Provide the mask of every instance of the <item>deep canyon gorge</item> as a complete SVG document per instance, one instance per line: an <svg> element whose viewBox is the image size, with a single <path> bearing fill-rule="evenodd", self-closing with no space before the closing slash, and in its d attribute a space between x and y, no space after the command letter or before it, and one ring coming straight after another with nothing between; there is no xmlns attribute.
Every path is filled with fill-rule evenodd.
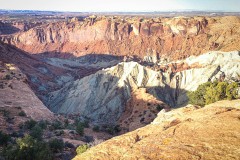
<svg viewBox="0 0 240 160"><path fill-rule="evenodd" d="M233 103L232 106L222 106L216 102L216 110L209 106L202 108L195 105L188 105L188 92L197 90L198 86L209 81L215 81L240 82L240 18L236 16L154 17L125 16L90 16L83 18L73 18L67 21L26 23L0 23L0 62L1 71L0 76L1 80L0 87L0 105L4 107L17 107L21 106L27 117L37 120L45 119L51 121L60 115L74 117L90 123L90 128L94 126L117 126L121 128L117 135L121 135L90 149L74 159L169 159L168 154L176 159L180 158L177 153L183 153L186 159L202 159L220 158L214 155L224 148L210 149L218 144L203 143L199 141L211 141L212 132L217 132L215 136L224 135L226 130L236 129L230 133L235 136L227 140L223 137L221 141L231 144L233 159L239 155L236 150L239 138L239 105L239 99L229 102L223 102L223 104ZM192 150L182 142L190 143L187 138L194 136L190 127L198 126L195 134L202 138L193 140ZM150 149L140 153L144 145L151 146L152 152ZM161 143L161 147L153 142L154 136ZM224 119L222 131L218 122ZM206 150L211 150L205 157L201 154ZM162 155L158 156L155 150L162 150ZM169 146L173 148L171 153L164 147ZM102 136L99 132L100 137L105 140L111 138ZM114 147L122 148L113 153ZM203 125L208 122L206 130ZM196 150L202 151L197 155ZM213 130L210 125L216 126ZM5 121L0 126L5 126ZM232 107L229 111L226 107ZM183 145L183 151L179 145Z"/></svg>

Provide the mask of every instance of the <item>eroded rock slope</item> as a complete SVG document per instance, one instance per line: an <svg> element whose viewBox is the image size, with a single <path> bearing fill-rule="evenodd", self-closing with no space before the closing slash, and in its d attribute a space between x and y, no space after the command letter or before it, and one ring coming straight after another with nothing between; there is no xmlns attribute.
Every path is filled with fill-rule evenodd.
<svg viewBox="0 0 240 160"><path fill-rule="evenodd" d="M0 72L1 70L0 77L0 109L6 109L4 108L11 109L18 108L22 109L28 118L31 118L35 120L49 120L53 119L53 114L39 99L31 89L29 85L27 83L27 77L22 73L18 67L13 64L7 63L0 61Z"/></svg>
<svg viewBox="0 0 240 160"><path fill-rule="evenodd" d="M48 106L55 112L60 113L77 114L98 123L116 123L125 109L126 103L132 96L131 92L139 88L146 88L147 92L154 96L158 99L168 104L172 107L185 105L187 101L187 97L186 95L187 91L193 91L201 84L210 80L218 79L224 74L226 80L230 81L234 80L235 81L239 80L240 70L239 71L240 58L239 51L225 53L221 52L210 52L197 57L191 57L183 61L178 61L168 64L159 64L164 67L182 64L188 66L186 69L182 68L182 71L177 71L173 72L171 67L169 67L167 71L155 70L141 65L136 62L123 62L113 67L99 71L96 73L91 75L67 84L60 90L53 92L49 95Z"/></svg>

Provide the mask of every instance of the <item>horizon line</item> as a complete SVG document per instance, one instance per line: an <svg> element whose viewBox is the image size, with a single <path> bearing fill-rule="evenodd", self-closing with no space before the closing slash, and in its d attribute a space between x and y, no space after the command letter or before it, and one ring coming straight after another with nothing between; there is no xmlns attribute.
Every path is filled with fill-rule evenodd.
<svg viewBox="0 0 240 160"><path fill-rule="evenodd" d="M32 9L34 10L26 9L1 9L0 7L0 11L29 11L33 12L31 11L44 12L58 12L65 13L63 12L70 13L117 13L115 12L122 13L145 13L162 12L219 12L224 13L228 12L233 13L240 13L240 11L233 11L217 10L204 10L188 9L182 9L174 10L170 10L148 11L147 10L145 11L142 10L138 11L71 11L55 10L38 10Z"/></svg>

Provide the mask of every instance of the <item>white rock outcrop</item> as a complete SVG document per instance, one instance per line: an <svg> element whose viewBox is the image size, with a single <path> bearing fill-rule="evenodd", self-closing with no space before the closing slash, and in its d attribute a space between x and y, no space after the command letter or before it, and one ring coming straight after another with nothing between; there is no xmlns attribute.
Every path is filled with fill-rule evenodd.
<svg viewBox="0 0 240 160"><path fill-rule="evenodd" d="M96 73L65 85L65 87L60 90L50 93L48 104L53 112L78 114L81 116L88 118L93 121L100 123L115 123L118 119L124 110L125 104L131 96L131 90L140 87L147 88L148 93L152 94L159 99L173 107L178 106L185 105L187 101L187 97L186 95L187 91L191 91L196 90L199 85L210 80L218 79L224 71L227 80L235 80L240 78L240 57L239 52L229 52L228 53L216 52L207 53L197 57L191 57L183 61L190 66L197 63L199 67L181 71L176 73L155 71L139 64L136 62L123 62L113 67L99 71Z"/></svg>

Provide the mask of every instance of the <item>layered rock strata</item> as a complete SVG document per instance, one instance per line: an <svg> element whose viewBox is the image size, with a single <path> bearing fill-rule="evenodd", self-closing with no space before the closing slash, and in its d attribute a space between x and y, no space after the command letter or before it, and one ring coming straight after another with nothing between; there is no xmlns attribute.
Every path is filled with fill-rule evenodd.
<svg viewBox="0 0 240 160"><path fill-rule="evenodd" d="M132 56L135 55L139 57L144 58L149 61L155 62L161 58L174 59L182 59L192 55L199 55L208 51L217 50L225 51L240 50L240 46L238 42L240 37L240 22L239 17L227 16L229 17L185 17L163 18L144 18L134 17L130 18L112 17L100 17L88 18L83 21L59 22L41 25L12 36L2 36L1 40L7 43L17 46L17 47L30 53L57 52L73 54L75 56L80 56L91 53L103 54L124 55Z"/></svg>

